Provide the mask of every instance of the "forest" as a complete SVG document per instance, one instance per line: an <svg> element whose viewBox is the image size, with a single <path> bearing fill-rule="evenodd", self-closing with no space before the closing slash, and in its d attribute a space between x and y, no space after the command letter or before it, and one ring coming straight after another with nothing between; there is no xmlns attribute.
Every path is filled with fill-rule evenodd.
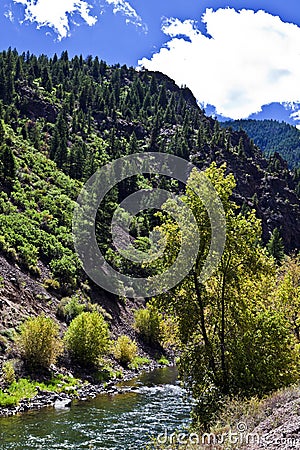
<svg viewBox="0 0 300 450"><path fill-rule="evenodd" d="M264 152L267 157L277 152L282 158L287 161L289 167L296 169L299 167L300 151L300 132L296 127L286 123L271 119L259 120L247 120L243 120L227 121L221 124L221 126L230 127L235 130L243 129L260 149Z"/></svg>
<svg viewBox="0 0 300 450"><path fill-rule="evenodd" d="M18 403L22 397L20 393L21 385L33 396L34 388L27 376L49 369L52 364L79 368L79 378L87 369L101 378L141 362L140 345L152 348L164 358L176 355L181 380L195 399L194 422L206 430L226 399L236 395L243 398L260 397L299 381L300 319L300 269L298 252L300 243L300 178L295 147L285 147L286 153L273 143L259 141L240 123L236 132L231 122L225 127L203 113L188 88L180 88L165 75L117 65L110 66L98 58L77 56L70 59L67 52L49 58L9 49L0 54L0 249L3 259L12 267L17 267L36 285L49 292L52 299L47 307L51 317L35 314L25 318L11 317L5 312L5 288L10 282L6 274L1 274L1 297L0 342L2 369L0 406ZM104 306L105 293L98 289L85 274L75 250L72 235L72 220L75 203L83 184L95 171L116 158L142 152L168 153L194 163L212 183L222 202L226 219L226 243L222 257L213 275L203 283L198 280L210 245L211 231L207 210L194 193L200 182L199 172L192 172L185 187L167 177L142 174L126 179L110 190L97 213L96 234L99 247L112 266L123 273L145 277L165 271L174 261L180 249L180 230L167 212L172 202L166 202L165 211L147 211L137 215L130 228L134 247L147 250L150 230L159 230L167 239L166 249L161 259L139 266L120 255L113 246L110 226L113 214L118 204L131 193L143 189L164 188L176 193L194 214L201 239L201 250L191 271L180 283L169 291L154 298L146 298L142 307L136 310L128 333L117 334L109 329L120 318L108 316ZM117 305L127 303L128 299L115 297L110 300ZM13 365L16 359L23 362L21 370ZM39 296L35 297L36 305L45 301ZM59 382L51 380L52 389ZM45 336L42 345L39 336Z"/></svg>

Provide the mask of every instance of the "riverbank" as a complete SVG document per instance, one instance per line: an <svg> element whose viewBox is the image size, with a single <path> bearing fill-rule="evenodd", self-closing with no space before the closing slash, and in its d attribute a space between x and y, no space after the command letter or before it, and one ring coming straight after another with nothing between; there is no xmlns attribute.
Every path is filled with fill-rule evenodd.
<svg viewBox="0 0 300 450"><path fill-rule="evenodd" d="M0 418L0 434L1 450L82 450L86 449L103 450L140 450L145 449L152 439L164 434L167 429L170 433L189 427L190 421L191 400L187 398L186 393L180 386L177 379L177 371L175 367L165 367L140 374L137 378L122 382L117 386L120 392L113 395L104 393L86 401L80 401L74 400L71 407L60 409L52 408L46 408L6 418Z"/></svg>
<svg viewBox="0 0 300 450"><path fill-rule="evenodd" d="M122 389L117 386L122 382L126 382L138 377L143 373L166 367L174 367L171 364L168 366L152 360L149 364L142 366L138 369L132 370L127 369L123 371L122 377L117 377L101 383L96 383L80 380L78 385L67 387L64 392L58 392L42 389L37 386L36 388L37 394L31 398L25 398L20 401L18 405L3 407L0 406L0 417L8 417L34 410L39 410L45 408L50 408L63 409L71 406L72 402L77 401L87 401L95 398L101 394L105 394L114 395L122 393Z"/></svg>

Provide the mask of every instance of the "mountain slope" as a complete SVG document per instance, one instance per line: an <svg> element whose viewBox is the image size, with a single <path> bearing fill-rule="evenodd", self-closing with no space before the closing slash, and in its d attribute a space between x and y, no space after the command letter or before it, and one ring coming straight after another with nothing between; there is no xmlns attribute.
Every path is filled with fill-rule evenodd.
<svg viewBox="0 0 300 450"><path fill-rule="evenodd" d="M265 243L276 226L280 229L287 251L300 248L300 204L297 194L298 176L290 172L278 154L267 160L243 131L224 130L218 122L206 117L189 90L178 88L175 83L163 74L144 71L139 72L124 66L109 66L104 62L88 57L85 61L80 55L70 59L66 52L52 58L19 53L9 50L0 54L0 179L2 191L0 204L1 250L4 256L63 295L76 291L85 279L79 268L78 260L74 252L71 233L72 208L81 185L98 167L122 155L149 150L167 152L190 160L202 168L214 161L219 165L226 162L228 172L235 174L237 185L234 196L238 204L245 209L255 207L263 225L263 236ZM110 219L115 206L131 192L152 182L155 187L170 185L168 180L148 178L142 175L117 185L109 194L99 214L97 232L103 252L108 252L111 246ZM146 235L152 222L144 218L141 228Z"/></svg>
<svg viewBox="0 0 300 450"><path fill-rule="evenodd" d="M220 124L225 127L230 127L234 130L244 129L249 136L259 148L263 151L266 156L269 156L277 152L286 160L290 168L297 168L300 164L300 130L293 126L284 122L280 122L275 120L237 120L233 121L227 121Z"/></svg>

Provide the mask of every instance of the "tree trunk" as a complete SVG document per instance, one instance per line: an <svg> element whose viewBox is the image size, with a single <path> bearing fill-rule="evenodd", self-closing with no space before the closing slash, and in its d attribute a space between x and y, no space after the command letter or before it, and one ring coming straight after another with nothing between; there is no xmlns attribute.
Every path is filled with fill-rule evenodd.
<svg viewBox="0 0 300 450"><path fill-rule="evenodd" d="M195 270L193 274L194 278L194 281L197 298L200 309L200 315L201 329L203 337L205 348L208 355L209 361L209 366L213 373L216 378L216 369L213 351L212 347L207 334L205 320L204 307L201 292L201 287L199 283L196 272Z"/></svg>

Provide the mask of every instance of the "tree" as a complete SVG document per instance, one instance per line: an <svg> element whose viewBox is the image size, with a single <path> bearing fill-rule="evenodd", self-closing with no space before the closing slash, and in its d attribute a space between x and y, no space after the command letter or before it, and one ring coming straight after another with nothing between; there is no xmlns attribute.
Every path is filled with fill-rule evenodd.
<svg viewBox="0 0 300 450"><path fill-rule="evenodd" d="M10 180L14 179L16 172L16 162L11 147L5 144L1 150L0 156L1 168L1 178L2 178L7 181Z"/></svg>
<svg viewBox="0 0 300 450"><path fill-rule="evenodd" d="M51 76L49 70L50 69L46 66L45 66L42 71L42 86L49 92L51 92L53 87L52 82Z"/></svg>
<svg viewBox="0 0 300 450"><path fill-rule="evenodd" d="M1 146L4 141L5 133L5 131L4 124L2 119L0 117L0 144Z"/></svg>
<svg viewBox="0 0 300 450"><path fill-rule="evenodd" d="M284 246L283 241L280 235L278 228L274 228L273 232L268 243L267 244L267 249L270 255L273 256L277 264L281 263L284 257Z"/></svg>
<svg viewBox="0 0 300 450"><path fill-rule="evenodd" d="M300 341L300 255L293 255L285 258L283 265L279 267L279 280L277 286L276 296L278 296L279 302L282 311L290 322L293 331L299 343Z"/></svg>
<svg viewBox="0 0 300 450"><path fill-rule="evenodd" d="M65 111L62 111L58 116L55 126L51 143L50 156L57 164L58 168L63 168L67 161L68 153L68 126Z"/></svg>
<svg viewBox="0 0 300 450"><path fill-rule="evenodd" d="M110 345L109 332L108 326L101 314L97 312L83 312L72 321L68 329L64 338L67 350L70 352L72 359L84 366L95 366L99 362L100 358L108 353Z"/></svg>
<svg viewBox="0 0 300 450"><path fill-rule="evenodd" d="M213 275L204 283L200 282L199 277L208 252L211 236L211 230L209 218L204 206L195 193L201 186L201 179L197 171L192 172L188 181L185 195L181 198L193 212L200 234L200 250L196 261L192 270L186 278L168 294L161 295L156 302L165 312L175 315L178 324L182 348L180 363L180 374L201 406L199 411L204 408L202 401L208 393L214 392L218 395L237 393L244 395L262 394L293 381L297 378L297 367L299 363L293 336L289 331L288 323L283 314L274 310L273 292L270 287L275 284L275 269L272 259L268 258L261 244L261 224L253 211L244 214L237 214L238 206L230 199L235 182L232 175L225 175L226 166L218 168L213 164L205 172L217 191L222 202L226 217L226 243L222 257ZM167 237L167 244L161 268L166 268L174 261L181 245L180 231L171 219L165 219L159 229ZM281 334L283 338L278 345L278 340Z"/></svg>

